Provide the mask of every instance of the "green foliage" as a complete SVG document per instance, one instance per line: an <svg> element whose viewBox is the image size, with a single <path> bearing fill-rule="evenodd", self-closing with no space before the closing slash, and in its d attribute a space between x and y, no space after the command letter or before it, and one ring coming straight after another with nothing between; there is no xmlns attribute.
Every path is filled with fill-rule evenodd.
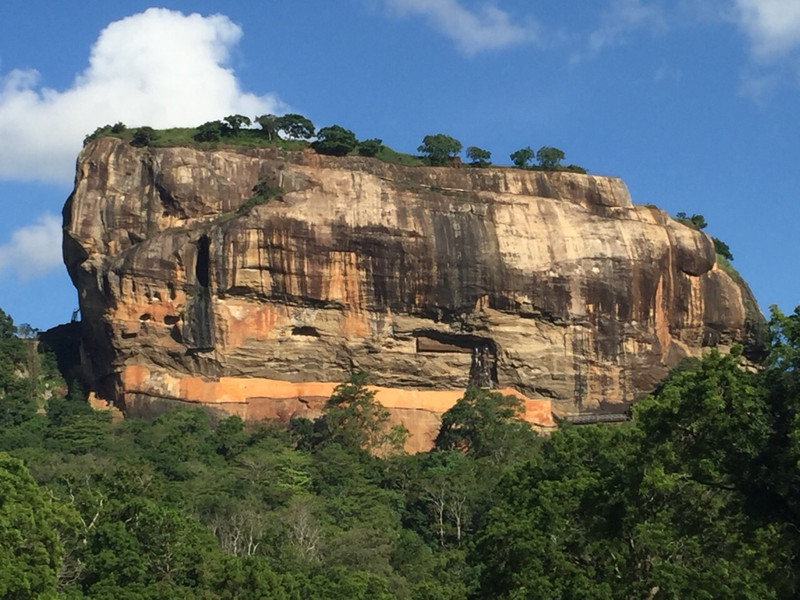
<svg viewBox="0 0 800 600"><path fill-rule="evenodd" d="M727 356L713 352L701 361L688 362L668 377L656 394L635 405L633 422L628 426L570 428L557 432L546 442L541 456L515 470L501 485L498 499L480 533L473 557L484 566L477 597L511 598L598 597L790 598L797 592L796 568L785 561L787 556L796 556L796 534L798 489L790 471L797 469L799 456L793 446L790 423L798 422L796 368L800 332L800 314L790 318L775 313L771 324L773 353L763 373L742 370L738 350Z"/></svg>
<svg viewBox="0 0 800 600"><path fill-rule="evenodd" d="M59 574L64 556L64 549L59 535L70 528L74 514L49 500L46 495L36 484L22 462L0 452L0 597L20 600L46 598L55 598Z"/></svg>
<svg viewBox="0 0 800 600"><path fill-rule="evenodd" d="M696 230L701 231L707 227L707 222L703 215L695 214L689 216L684 212L678 212L675 216L676 221Z"/></svg>
<svg viewBox="0 0 800 600"><path fill-rule="evenodd" d="M684 212L678 212L675 216L675 220L682 224L698 231L704 230L708 225L704 215L694 214L689 216ZM727 261L732 261L733 257L732 253L728 245L724 242L716 238L712 237L715 251L717 255L722 257ZM738 279L738 273L736 278Z"/></svg>
<svg viewBox="0 0 800 600"><path fill-rule="evenodd" d="M84 138L83 143L84 148L91 142L102 137L109 136L112 132L112 126L108 124L107 125L98 127L91 134L87 134Z"/></svg>
<svg viewBox="0 0 800 600"><path fill-rule="evenodd" d="M290 139L301 140L307 140L314 137L315 129L313 123L307 118L301 115L300 114L287 114L277 118L277 126L279 131L283 132L286 137Z"/></svg>
<svg viewBox="0 0 800 600"><path fill-rule="evenodd" d="M259 124L262 133L269 141L277 138L279 130L280 130L279 117L271 114L266 114L255 117L255 122Z"/></svg>
<svg viewBox="0 0 800 600"><path fill-rule="evenodd" d="M365 450L372 452L396 452L401 450L408 432L402 427L388 427L389 412L374 399L375 391L369 390L366 385L368 374L364 372L356 372L351 375L348 381L336 387L333 394L327 401L323 410L323 417L318 423L317 434L322 443L334 443L346 448Z"/></svg>
<svg viewBox="0 0 800 600"><path fill-rule="evenodd" d="M358 142L357 150L358 154L362 156L373 157L379 154L384 147L381 139L375 138L364 140Z"/></svg>
<svg viewBox="0 0 800 600"><path fill-rule="evenodd" d="M541 168L545 170L556 170L560 168L560 163L565 157L565 153L556 147L542 146L536 153L536 158Z"/></svg>
<svg viewBox="0 0 800 600"><path fill-rule="evenodd" d="M728 245L724 242L716 238L712 238L716 254L717 254L729 261L733 261L733 256L731 251Z"/></svg>
<svg viewBox="0 0 800 600"><path fill-rule="evenodd" d="M682 362L651 396L634 405L632 421L620 426L570 426L539 438L520 420L518 399L473 388L444 416L434 450L413 455L393 452L386 414L359 373L337 388L317 422L296 418L288 429L278 423L246 424L236 416L218 420L199 410L177 409L150 422L130 419L117 424L86 406L83 391L72 385L69 398L51 397L45 412L22 413L0 427L0 471L0 598L184 599L285 598L513 599L700 598L745 599L796 598L800 587L800 307L787 316L774 308L769 326L769 354L760 369L743 368L739 348ZM0 379L4 401L17 382L29 382L20 398L41 409L47 361L36 360L36 377L29 377L32 341L19 339L13 320L0 310Z"/></svg>
<svg viewBox="0 0 800 600"><path fill-rule="evenodd" d="M154 140L158 138L159 134L152 127L144 126L136 129L131 140L130 145L138 147L143 147L150 146Z"/></svg>
<svg viewBox="0 0 800 600"><path fill-rule="evenodd" d="M529 424L518 419L525 408L517 397L479 388L468 388L464 396L449 410L443 415L441 427L435 442L435 447L444 450L458 450L476 458L487 458L497 464L520 458L526 450L536 445L536 436Z"/></svg>
<svg viewBox="0 0 800 600"><path fill-rule="evenodd" d="M201 142L218 142L223 138L233 133L230 125L222 121L209 121L199 126L196 133L194 135L194 140Z"/></svg>
<svg viewBox="0 0 800 600"><path fill-rule="evenodd" d="M451 157L456 157L461 151L462 147L461 142L449 136L439 133L440 134L427 135L423 138L423 142L417 149L428 161L431 166L447 166Z"/></svg>
<svg viewBox="0 0 800 600"><path fill-rule="evenodd" d="M353 132L338 125L331 125L333 126L321 128L317 133L317 141L311 144L317 153L336 156L344 156L354 151L358 144L357 138Z"/></svg>
<svg viewBox="0 0 800 600"><path fill-rule="evenodd" d="M243 127L249 127L252 123L251 119L247 117L242 115L237 114L227 116L224 120L228 125L230 129L232 135L237 135Z"/></svg>
<svg viewBox="0 0 800 600"><path fill-rule="evenodd" d="M474 146L469 146L466 151L466 157L470 160L472 165L480 167L485 167L491 165L491 152Z"/></svg>
<svg viewBox="0 0 800 600"><path fill-rule="evenodd" d="M514 152L509 156L515 166L519 168L527 168L530 162L534 157L534 152L529 146L518 150Z"/></svg>
<svg viewBox="0 0 800 600"><path fill-rule="evenodd" d="M252 188L253 195L237 209L237 214L243 215L249 214L254 207L267 203L271 200L281 198L284 193L283 188L275 183L275 178L272 176L266 176L259 179L256 185Z"/></svg>
<svg viewBox="0 0 800 600"><path fill-rule="evenodd" d="M412 166L422 166L426 164L425 159L414 155L398 152L387 146L383 145L377 153L376 157L383 161L388 163Z"/></svg>
<svg viewBox="0 0 800 600"><path fill-rule="evenodd" d="M0 309L0 340L8 340L13 338L17 332L17 328L14 324L12 317Z"/></svg>

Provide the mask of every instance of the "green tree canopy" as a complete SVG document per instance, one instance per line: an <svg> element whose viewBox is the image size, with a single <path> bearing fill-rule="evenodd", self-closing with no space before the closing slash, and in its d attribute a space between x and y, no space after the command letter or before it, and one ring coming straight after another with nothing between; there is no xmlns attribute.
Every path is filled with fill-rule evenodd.
<svg viewBox="0 0 800 600"><path fill-rule="evenodd" d="M529 147L525 147L514 152L509 156L515 166L519 168L527 168L530 162L533 158L534 154L533 150Z"/></svg>
<svg viewBox="0 0 800 600"><path fill-rule="evenodd" d="M136 129L130 143L132 146L141 147L149 146L151 142L158 138L158 133L152 127L144 126Z"/></svg>
<svg viewBox="0 0 800 600"><path fill-rule="evenodd" d="M199 126L194 136L194 139L201 142L218 142L224 137L231 134L232 132L231 126L227 123L222 121L209 121Z"/></svg>
<svg viewBox="0 0 800 600"><path fill-rule="evenodd" d="M542 146L536 153L536 158L539 164L539 166L546 170L555 170L559 168L561 162L565 157L565 153L556 147Z"/></svg>
<svg viewBox="0 0 800 600"><path fill-rule="evenodd" d="M348 381L337 386L325 405L320 425L323 441L339 444L344 447L362 449L373 452L401 449L408 432L402 427L388 427L389 411L374 399L376 392L368 389L366 385L368 374L364 372L356 372L349 377Z"/></svg>
<svg viewBox="0 0 800 600"><path fill-rule="evenodd" d="M684 212L678 212L675 216L675 220L687 226L699 231L705 229L707 226L707 222L704 216L699 214L693 214L689 216Z"/></svg>
<svg viewBox="0 0 800 600"><path fill-rule="evenodd" d="M283 132L286 137L290 139L303 140L308 140L314 136L315 130L313 123L307 118L299 114L290 113L277 118L278 130Z"/></svg>
<svg viewBox="0 0 800 600"><path fill-rule="evenodd" d="M483 167L490 165L491 152L475 146L469 146L466 151L467 158L472 161L472 165Z"/></svg>
<svg viewBox="0 0 800 600"><path fill-rule="evenodd" d="M0 597L18 600L37 600L41 598L55 598L58 576L64 554L64 550L59 533L65 531L74 525L71 521L76 515L50 501L34 481L22 462L0 452Z"/></svg>
<svg viewBox="0 0 800 600"><path fill-rule="evenodd" d="M321 128L317 134L317 140L311 145L318 153L337 156L344 156L355 150L358 144L357 138L353 132L338 125L331 125L333 126Z"/></svg>
<svg viewBox="0 0 800 600"><path fill-rule="evenodd" d="M262 133L267 139L271 140L276 138L280 129L280 118L272 114L264 114L266 115L257 116L255 120L261 128Z"/></svg>
<svg viewBox="0 0 800 600"><path fill-rule="evenodd" d="M436 448L444 450L458 450L476 458L490 458L496 465L517 457L529 447L535 445L536 434L531 430L530 425L519 418L524 409L520 398L480 388L470 387L457 403L442 416L442 424L435 442Z"/></svg>
<svg viewBox="0 0 800 600"><path fill-rule="evenodd" d="M236 136L242 127L249 127L252 123L251 119L242 115L236 114L227 116L224 120L230 128L232 134Z"/></svg>
<svg viewBox="0 0 800 600"><path fill-rule="evenodd" d="M376 156L383 148L383 140L376 138L363 140L358 143L358 148L357 148L359 155L371 157Z"/></svg>
<svg viewBox="0 0 800 600"><path fill-rule="evenodd" d="M450 158L458 155L461 151L462 147L461 142L447 135L439 133L440 134L426 135L423 139L423 143L418 147L418 151L426 157L431 165L438 166L444 166L448 164Z"/></svg>

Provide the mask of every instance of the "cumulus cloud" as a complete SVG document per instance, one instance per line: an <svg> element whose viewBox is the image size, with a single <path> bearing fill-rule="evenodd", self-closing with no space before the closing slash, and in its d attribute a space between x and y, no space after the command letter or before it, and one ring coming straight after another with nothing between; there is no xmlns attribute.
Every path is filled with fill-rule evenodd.
<svg viewBox="0 0 800 600"><path fill-rule="evenodd" d="M765 62L781 58L800 47L800 3L796 0L734 0L734 19L750 40L754 56L757 60Z"/></svg>
<svg viewBox="0 0 800 600"><path fill-rule="evenodd" d="M62 91L41 87L37 71L13 70L0 79L0 155L0 179L39 180L62 183L72 181L74 161L84 136L99 126L120 121L130 126L149 125L158 128L195 125L233 113L249 115L280 112L283 108L278 99L270 95L259 96L243 91L234 73L226 64L230 50L242 36L242 30L224 15L185 14L165 9L151 9L112 23L103 30L91 50L88 68L76 77L71 87Z"/></svg>
<svg viewBox="0 0 800 600"><path fill-rule="evenodd" d="M534 42L539 39L538 27L533 20L528 19L523 22L516 21L506 12L490 4L482 4L478 9L473 11L466 8L457 0L387 0L387 4L399 15L421 15L436 29L454 42L459 50L468 55L473 55L482 51L501 49L516 45Z"/></svg>
<svg viewBox="0 0 800 600"><path fill-rule="evenodd" d="M13 233L9 242L0 246L0 275L15 273L19 279L25 281L45 275L55 268L61 266L61 224L60 219L51 214L47 213L38 218L34 224L18 229Z"/></svg>

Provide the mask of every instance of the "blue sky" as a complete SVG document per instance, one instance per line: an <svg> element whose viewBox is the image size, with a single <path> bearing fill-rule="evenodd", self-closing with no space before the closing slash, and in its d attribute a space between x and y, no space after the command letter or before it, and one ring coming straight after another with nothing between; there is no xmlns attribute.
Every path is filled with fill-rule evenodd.
<svg viewBox="0 0 800 600"><path fill-rule="evenodd" d="M709 233L730 244L736 266L750 284L763 310L773 303L788 312L800 303L800 168L800 1L792 0L563 0L559 3L529 0L273 0L261 1L69 2L2 0L0 14L0 306L16 320L44 329L68 320L79 303L60 259L60 211L71 189L74 163L84 135L109 122L157 126L192 126L233 113L301 112L319 127L339 123L363 138L379 137L399 151L413 152L426 134L442 132L491 151L495 164L509 164L509 153L523 147L557 146L566 152L566 161L586 167L591 173L623 177L636 204L654 204L673 214L680 211L705 215Z"/></svg>

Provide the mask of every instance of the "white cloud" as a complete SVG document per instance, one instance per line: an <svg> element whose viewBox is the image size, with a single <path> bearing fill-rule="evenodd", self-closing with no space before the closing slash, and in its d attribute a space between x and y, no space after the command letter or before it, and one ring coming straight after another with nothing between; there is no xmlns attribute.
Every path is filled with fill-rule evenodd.
<svg viewBox="0 0 800 600"><path fill-rule="evenodd" d="M796 0L734 0L734 19L750 40L754 57L758 60L765 62L781 58L788 54L800 46L800 2Z"/></svg>
<svg viewBox="0 0 800 600"><path fill-rule="evenodd" d="M657 31L662 30L666 27L665 18L661 8L653 4L646 3L641 0L614 0L608 10L602 14L600 26L590 34L588 42L590 51L596 53L609 46L617 45L623 42L626 35L633 30L645 28Z"/></svg>
<svg viewBox="0 0 800 600"><path fill-rule="evenodd" d="M60 219L51 214L47 213L38 218L35 224L23 227L13 232L10 242L0 246L0 276L14 271L20 280L24 281L45 275L52 270L62 265L61 248L61 239L62 231Z"/></svg>
<svg viewBox="0 0 800 600"><path fill-rule="evenodd" d="M99 126L120 121L130 126L149 125L158 128L195 125L233 113L251 116L284 109L274 96L258 96L242 91L233 71L225 66L230 48L238 42L242 33L239 27L223 15L204 16L154 8L109 24L101 33L91 51L88 68L76 77L70 89L61 91L40 87L38 72L13 70L0 80L0 179L41 180L61 183L70 182L74 174L74 161L84 136Z"/></svg>
<svg viewBox="0 0 800 600"><path fill-rule="evenodd" d="M411 14L423 16L432 26L454 42L459 50L469 55L488 50L495 50L538 41L538 26L530 18L521 23L515 20L506 12L491 4L484 3L475 11L468 10L457 0L387 0L388 5L400 16Z"/></svg>

